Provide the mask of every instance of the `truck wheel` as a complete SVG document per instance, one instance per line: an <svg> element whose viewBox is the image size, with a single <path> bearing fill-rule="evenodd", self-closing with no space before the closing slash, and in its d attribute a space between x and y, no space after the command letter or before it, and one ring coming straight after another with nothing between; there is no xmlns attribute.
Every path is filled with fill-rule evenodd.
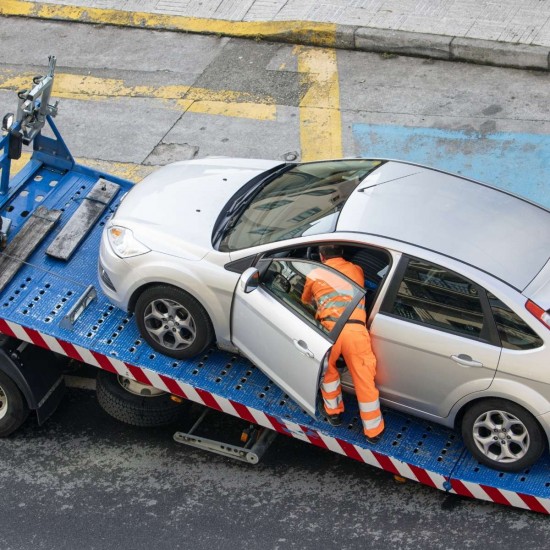
<svg viewBox="0 0 550 550"><path fill-rule="evenodd" d="M168 356L179 359L190 358L202 353L212 342L214 335L212 325L207 313L199 302L185 291L171 286L161 285L146 289L137 300L135 309L136 319L140 332L147 342L156 350Z"/></svg>
<svg viewBox="0 0 550 550"><path fill-rule="evenodd" d="M178 403L172 400L169 394L150 386L135 381L125 377L101 370L97 376L97 396L100 406L111 416L120 421L131 425L143 427L156 427L171 424L179 418L183 410L184 403Z"/></svg>
<svg viewBox="0 0 550 550"><path fill-rule="evenodd" d="M534 464L540 457L545 448L546 438L535 418L522 407L507 400L494 398L483 400L472 405L465 413L462 423L462 434L467 447L475 458L481 463L498 470L513 472L523 470Z"/></svg>
<svg viewBox="0 0 550 550"><path fill-rule="evenodd" d="M5 437L9 435L22 425L28 416L29 410L25 399L16 385L8 375L0 370L0 437Z"/></svg>

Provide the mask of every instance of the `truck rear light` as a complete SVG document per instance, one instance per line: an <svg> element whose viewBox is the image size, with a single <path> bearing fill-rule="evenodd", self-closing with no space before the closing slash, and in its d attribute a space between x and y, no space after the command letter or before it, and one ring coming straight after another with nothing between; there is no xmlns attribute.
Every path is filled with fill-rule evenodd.
<svg viewBox="0 0 550 550"><path fill-rule="evenodd" d="M528 311L539 320L542 324L546 326L546 328L550 329L550 313L546 311L542 308L530 300L528 300L525 306Z"/></svg>

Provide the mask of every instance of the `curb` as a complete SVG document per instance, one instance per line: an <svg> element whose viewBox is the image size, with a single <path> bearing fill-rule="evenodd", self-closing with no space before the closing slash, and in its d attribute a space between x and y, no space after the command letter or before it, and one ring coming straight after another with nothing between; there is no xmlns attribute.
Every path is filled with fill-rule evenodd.
<svg viewBox="0 0 550 550"><path fill-rule="evenodd" d="M543 46L518 44L488 40L344 25L303 21L277 21L253 22L220 20L168 15L36 2L25 0L1 0L0 15L24 17L46 20L112 25L125 27L207 34L258 40L265 40L302 45L391 54L523 69L550 71L550 47Z"/></svg>
<svg viewBox="0 0 550 550"><path fill-rule="evenodd" d="M525 69L530 69L550 71L550 48L544 46L517 44L488 40L387 30L368 28L358 28L355 33L355 49L357 50L415 56L452 61L460 61L478 64Z"/></svg>

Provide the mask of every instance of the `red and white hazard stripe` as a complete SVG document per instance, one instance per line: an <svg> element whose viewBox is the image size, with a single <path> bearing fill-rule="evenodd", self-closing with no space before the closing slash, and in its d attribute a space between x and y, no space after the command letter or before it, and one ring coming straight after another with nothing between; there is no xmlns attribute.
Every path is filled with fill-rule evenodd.
<svg viewBox="0 0 550 550"><path fill-rule="evenodd" d="M526 509L545 514L550 514L550 499L540 498L524 494L496 488L482 484L478 484L452 478L451 483L453 492L467 497L485 500L515 507Z"/></svg>
<svg viewBox="0 0 550 550"><path fill-rule="evenodd" d="M296 423L269 415L263 412L144 368L138 367L88 349L66 342L6 320L0 319L0 333L25 341L67 356L74 359L123 376L220 411L337 453L388 471L392 473L444 491L450 491L457 494L530 510L550 515L550 500L456 479L448 479L439 474L356 445Z"/></svg>

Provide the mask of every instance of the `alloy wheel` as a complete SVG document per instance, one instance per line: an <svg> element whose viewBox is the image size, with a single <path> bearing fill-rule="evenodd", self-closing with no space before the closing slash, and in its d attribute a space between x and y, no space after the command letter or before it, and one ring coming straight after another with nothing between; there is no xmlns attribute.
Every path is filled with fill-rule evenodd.
<svg viewBox="0 0 550 550"><path fill-rule="evenodd" d="M177 302L166 298L162 298L151 301L146 308L144 314L144 324L149 335L159 344L165 348L172 350L182 350L192 345L196 337L196 327L194 319L188 310L183 306Z"/></svg>
<svg viewBox="0 0 550 550"><path fill-rule="evenodd" d="M477 448L488 458L499 463L510 463L518 461L525 456L529 449L530 441L528 429L520 419L509 412L501 410L489 410L478 416L473 425L473 438Z"/></svg>

